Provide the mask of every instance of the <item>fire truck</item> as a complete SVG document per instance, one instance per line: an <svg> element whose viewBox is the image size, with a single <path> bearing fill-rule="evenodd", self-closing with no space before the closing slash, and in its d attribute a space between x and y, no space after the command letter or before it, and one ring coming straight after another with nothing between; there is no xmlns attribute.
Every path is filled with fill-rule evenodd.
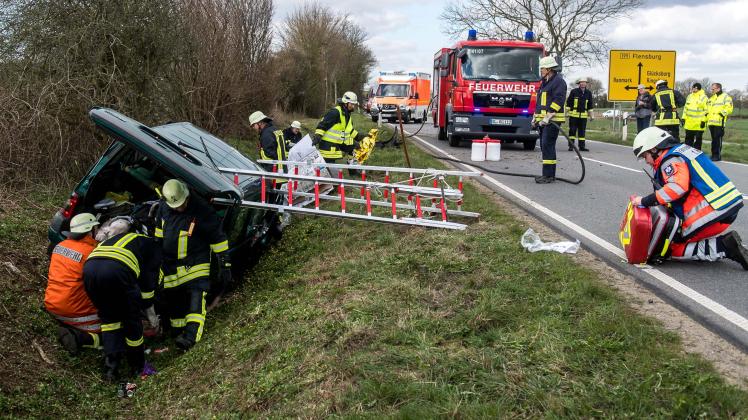
<svg viewBox="0 0 748 420"><path fill-rule="evenodd" d="M477 40L475 30L470 30L468 40L458 42L451 48L442 48L435 54L432 93L435 104L432 111L433 123L439 130L438 139L449 141L450 146L457 147L462 141L488 136L506 143L521 142L525 150L533 150L539 135L537 130L531 128L532 117L536 106L536 93L540 85L539 59L547 54L543 45L533 41L534 35L528 31L524 40Z"/></svg>

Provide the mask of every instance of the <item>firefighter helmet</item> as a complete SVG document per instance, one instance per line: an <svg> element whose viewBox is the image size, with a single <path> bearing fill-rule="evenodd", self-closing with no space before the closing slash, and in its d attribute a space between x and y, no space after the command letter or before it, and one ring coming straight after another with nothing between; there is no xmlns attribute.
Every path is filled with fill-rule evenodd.
<svg viewBox="0 0 748 420"><path fill-rule="evenodd" d="M642 158L644 153L653 149L664 149L679 144L677 140L674 139L670 133L658 127L648 127L637 134L633 143L633 151L637 158Z"/></svg>
<svg viewBox="0 0 748 420"><path fill-rule="evenodd" d="M585 78L583 77L579 79L575 82L578 84L584 82L584 83L588 83L588 80Z"/></svg>
<svg viewBox="0 0 748 420"><path fill-rule="evenodd" d="M80 213L72 218L70 222L70 233L87 233L91 231L94 227L99 225L99 223L94 215L90 213Z"/></svg>
<svg viewBox="0 0 748 420"><path fill-rule="evenodd" d="M353 92L349 91L344 93L341 99L342 103L346 104L351 103L357 105L358 105L357 95Z"/></svg>
<svg viewBox="0 0 748 420"><path fill-rule="evenodd" d="M189 196L189 189L184 183L176 179L170 179L163 185L162 194L168 206L172 208L177 208L184 204Z"/></svg>
<svg viewBox="0 0 748 420"><path fill-rule="evenodd" d="M253 125L263 121L267 119L270 119L261 111L254 111L249 117L249 121L250 125Z"/></svg>
<svg viewBox="0 0 748 420"><path fill-rule="evenodd" d="M290 126L290 127L298 129L302 128L301 127L301 123L298 121L293 121Z"/></svg>
<svg viewBox="0 0 748 420"><path fill-rule="evenodd" d="M551 56L541 57L539 64L539 68L554 69L558 67L558 66L557 62L554 57Z"/></svg>
<svg viewBox="0 0 748 420"><path fill-rule="evenodd" d="M657 87L662 84L666 85L667 87L667 81L661 79L657 81L656 80L655 87Z"/></svg>

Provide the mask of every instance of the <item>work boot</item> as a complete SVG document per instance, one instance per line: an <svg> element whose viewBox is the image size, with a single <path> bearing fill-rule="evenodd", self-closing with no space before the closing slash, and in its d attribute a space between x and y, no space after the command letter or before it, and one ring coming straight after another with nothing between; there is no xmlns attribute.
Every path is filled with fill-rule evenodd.
<svg viewBox="0 0 748 420"><path fill-rule="evenodd" d="M748 270L748 250L742 244L742 240L736 231L731 231L721 237L722 242L725 248L726 257L741 264L744 270Z"/></svg>
<svg viewBox="0 0 748 420"><path fill-rule="evenodd" d="M535 182L539 184L547 184L555 182L555 177L540 176L536 176L538 177L535 177Z"/></svg>
<svg viewBox="0 0 748 420"><path fill-rule="evenodd" d="M188 335L190 334L184 334L185 333L182 334L176 338L175 343L178 348L184 351L188 351L189 350L195 345L195 341Z"/></svg>
<svg viewBox="0 0 748 420"><path fill-rule="evenodd" d="M588 151L590 150L586 148L586 145L584 141L580 141L579 144L579 150L582 151Z"/></svg>
<svg viewBox="0 0 748 420"><path fill-rule="evenodd" d="M105 356L104 363L104 381L110 383L116 383L119 378L119 369L121 354L114 354Z"/></svg>
<svg viewBox="0 0 748 420"><path fill-rule="evenodd" d="M58 340L64 349L74 356L78 354L79 350L79 345L76 333L69 328L62 326L58 326Z"/></svg>

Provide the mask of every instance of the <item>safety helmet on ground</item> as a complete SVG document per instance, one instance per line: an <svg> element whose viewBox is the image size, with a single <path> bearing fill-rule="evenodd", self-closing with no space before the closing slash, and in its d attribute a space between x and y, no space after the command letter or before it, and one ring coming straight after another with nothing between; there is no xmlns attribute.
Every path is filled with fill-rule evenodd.
<svg viewBox="0 0 748 420"><path fill-rule="evenodd" d="M558 67L558 64L555 58L551 56L541 57L539 64L539 67L542 68L550 69L554 69Z"/></svg>
<svg viewBox="0 0 748 420"><path fill-rule="evenodd" d="M677 140L673 138L671 134L664 130L658 127L648 127L637 134L633 143L633 151L637 158L641 158L645 152L655 149L665 149L680 143Z"/></svg>
<svg viewBox="0 0 748 420"><path fill-rule="evenodd" d="M342 103L346 104L348 103L352 103L356 105L358 105L357 95L353 92L349 91L344 93L341 99Z"/></svg>
<svg viewBox="0 0 748 420"><path fill-rule="evenodd" d="M298 121L293 121L290 126L293 128L300 129L301 127L301 123Z"/></svg>
<svg viewBox="0 0 748 420"><path fill-rule="evenodd" d="M94 215L90 213L80 213L72 218L70 222L70 233L87 233L91 231L94 227L99 225L99 223Z"/></svg>
<svg viewBox="0 0 748 420"><path fill-rule="evenodd" d="M579 79L578 79L576 83L579 84L583 82L586 83L589 81L585 78L581 78Z"/></svg>
<svg viewBox="0 0 748 420"><path fill-rule="evenodd" d="M176 179L170 179L163 185L162 194L168 206L172 208L177 208L184 204L184 203L189 196L189 189L184 183Z"/></svg>
<svg viewBox="0 0 748 420"><path fill-rule="evenodd" d="M667 85L667 81L661 79L659 80L655 83L655 87L657 87L662 84Z"/></svg>
<svg viewBox="0 0 748 420"><path fill-rule="evenodd" d="M263 121L270 118L265 115L262 111L254 111L249 117L249 121L250 125L253 125Z"/></svg>

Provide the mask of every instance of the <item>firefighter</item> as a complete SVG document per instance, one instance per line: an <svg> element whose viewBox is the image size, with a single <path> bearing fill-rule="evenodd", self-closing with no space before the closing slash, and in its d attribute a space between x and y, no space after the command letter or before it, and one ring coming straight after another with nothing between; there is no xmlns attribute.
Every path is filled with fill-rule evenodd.
<svg viewBox="0 0 748 420"><path fill-rule="evenodd" d="M173 334L177 335L176 344L182 350L188 350L201 340L203 334L206 315L206 295L210 287L211 253L215 254L218 262L218 284L224 287L231 283L231 265L228 253L228 242L214 209L197 195L191 194L186 184L176 179L170 179L163 186L162 193L163 197L156 223L155 236L162 239L162 277L163 294L166 310Z"/></svg>
<svg viewBox="0 0 748 420"><path fill-rule="evenodd" d="M353 92L349 92L344 93L339 104L327 112L317 126L313 138L313 143L319 146L319 150L322 157L329 163L334 163L345 156L344 154L351 155L359 142L365 137L360 134L353 128L352 119L352 113L358 104L357 95Z"/></svg>
<svg viewBox="0 0 748 420"><path fill-rule="evenodd" d="M541 184L551 183L555 181L556 163L556 142L559 132L559 125L565 121L564 112L564 101L566 97L566 84L558 72L558 64L553 57L548 56L541 59L539 65L541 72L542 80L540 88L537 94L537 103L533 125L539 128L542 157L542 175L535 178L535 182Z"/></svg>
<svg viewBox="0 0 748 420"><path fill-rule="evenodd" d="M89 255L98 244L94 238L99 223L94 215L87 213L82 213L73 217L70 222L70 230L66 239L55 246L51 256L44 302L46 310L60 323L58 327L58 339L64 348L72 354L77 354L81 347L99 348L100 338L100 320L96 308L86 293L83 281L83 267Z"/></svg>
<svg viewBox="0 0 748 420"><path fill-rule="evenodd" d="M708 100L704 92L700 83L694 83L691 88L691 92L687 98L683 113L683 124L685 131L685 144L693 147L698 150L701 150L702 144L703 133L705 129L707 117L707 104Z"/></svg>
<svg viewBox="0 0 748 420"><path fill-rule="evenodd" d="M301 123L298 121L293 121L290 126L283 130L283 135L287 143L288 148L292 147L302 139L301 128Z"/></svg>
<svg viewBox="0 0 748 420"><path fill-rule="evenodd" d="M722 91L722 85L719 83L712 83L711 88L712 94L709 98L708 103L708 110L707 123L711 136L712 141L711 148L711 161L721 161L721 155L722 141L724 134L725 125L727 118L733 111L733 102L731 97Z"/></svg>
<svg viewBox="0 0 748 420"><path fill-rule="evenodd" d="M655 181L659 184L653 194L643 197L634 197L634 204L648 207L661 206L669 209L676 218L676 222L666 237L673 235L670 243L664 242L659 252L662 257L677 260L715 261L725 257L740 263L744 270L748 270L748 249L743 247L741 239L735 231L724 233L735 220L739 211L743 206L743 197L726 175L701 152L685 144L681 144L669 133L657 127L649 127L636 136L633 146L634 154L640 159L644 159L653 168Z"/></svg>
<svg viewBox="0 0 748 420"><path fill-rule="evenodd" d="M670 133L676 140L680 141L679 136L679 128L680 122L676 108L685 106L685 100L683 96L679 91L669 88L665 80L658 80L655 85L656 89L652 103L652 110L655 116L654 125Z"/></svg>
<svg viewBox="0 0 748 420"><path fill-rule="evenodd" d="M270 118L260 111L256 111L249 116L250 126L258 131L259 135L259 150L261 159L266 160L276 160L285 161L287 158L287 144L282 131L275 128ZM272 172L274 165L270 164L263 164L264 169ZM284 165L278 164L275 169L280 173L284 173ZM277 183L283 183L288 180L278 178Z"/></svg>
<svg viewBox="0 0 748 420"><path fill-rule="evenodd" d="M155 284L158 278L158 270L160 263L160 247L153 239L139 234L123 231L105 240L91 252L83 268L85 290L98 310L101 321L101 337L105 358L105 381L116 381L119 376L119 369L123 354L126 356L132 374L146 374L143 339L143 311L148 303L144 303L139 282L146 284Z"/></svg>
<svg viewBox="0 0 748 420"><path fill-rule="evenodd" d="M593 107L593 100L591 92L586 89L587 82L587 78L582 78L577 81L578 87L571 90L566 102L569 120L569 133L571 143L578 139L579 150L584 151L589 151L585 145L585 138L587 122L589 114ZM570 143L568 151L574 151Z"/></svg>

